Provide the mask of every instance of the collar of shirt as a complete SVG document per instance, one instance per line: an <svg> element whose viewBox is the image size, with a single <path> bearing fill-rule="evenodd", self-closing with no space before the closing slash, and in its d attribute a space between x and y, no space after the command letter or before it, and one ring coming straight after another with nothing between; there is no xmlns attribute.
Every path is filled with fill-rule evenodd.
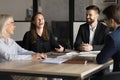
<svg viewBox="0 0 120 80"><path fill-rule="evenodd" d="M89 25L89 30L93 31L94 32L95 31L97 26L96 25L93 29L92 26Z"/></svg>

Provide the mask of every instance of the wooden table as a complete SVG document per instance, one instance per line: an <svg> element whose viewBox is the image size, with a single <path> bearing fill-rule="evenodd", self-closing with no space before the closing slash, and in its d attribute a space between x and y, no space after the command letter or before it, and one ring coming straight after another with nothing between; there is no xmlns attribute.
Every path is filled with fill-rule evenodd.
<svg viewBox="0 0 120 80"><path fill-rule="evenodd" d="M103 69L109 66L113 63L112 59L111 61L109 61L106 63L102 65L97 64L95 63L79 64L69 64L65 63L59 64L50 64L42 63L39 61L13 61L0 63L0 71L1 73L14 74L29 75L34 76L55 77L68 77L72 78L73 77L77 77L81 80L82 80L92 75L97 72L98 72Z"/></svg>

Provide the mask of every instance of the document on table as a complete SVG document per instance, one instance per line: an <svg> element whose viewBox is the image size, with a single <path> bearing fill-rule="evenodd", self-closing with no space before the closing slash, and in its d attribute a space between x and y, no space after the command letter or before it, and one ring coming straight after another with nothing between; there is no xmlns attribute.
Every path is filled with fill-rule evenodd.
<svg viewBox="0 0 120 80"><path fill-rule="evenodd" d="M44 60L41 62L47 63L60 64L68 60L69 59L57 58L48 58Z"/></svg>
<svg viewBox="0 0 120 80"><path fill-rule="evenodd" d="M91 51L87 52L81 52L80 51L79 56L84 57L96 57L97 55L100 51Z"/></svg>
<svg viewBox="0 0 120 80"><path fill-rule="evenodd" d="M69 52L53 52L50 54L57 55L64 55Z"/></svg>
<svg viewBox="0 0 120 80"><path fill-rule="evenodd" d="M75 51L72 51L65 54L66 55L57 56L57 58L69 59L73 56L76 55L80 54L79 53Z"/></svg>
<svg viewBox="0 0 120 80"><path fill-rule="evenodd" d="M71 52L66 53L66 55L72 55L70 56L74 55L77 55L79 53L75 51L71 51Z"/></svg>

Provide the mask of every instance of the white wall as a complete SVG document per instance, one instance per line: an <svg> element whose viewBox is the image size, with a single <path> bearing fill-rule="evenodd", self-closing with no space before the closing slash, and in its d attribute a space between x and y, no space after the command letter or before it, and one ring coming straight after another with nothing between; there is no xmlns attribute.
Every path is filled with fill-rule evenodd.
<svg viewBox="0 0 120 80"><path fill-rule="evenodd" d="M13 39L17 41L22 40L25 33L27 31L30 29L30 22L15 22L16 27L14 31L14 35L11 36Z"/></svg>
<svg viewBox="0 0 120 80"><path fill-rule="evenodd" d="M79 29L80 25L84 24L86 22L74 22L73 25L73 41L74 43Z"/></svg>

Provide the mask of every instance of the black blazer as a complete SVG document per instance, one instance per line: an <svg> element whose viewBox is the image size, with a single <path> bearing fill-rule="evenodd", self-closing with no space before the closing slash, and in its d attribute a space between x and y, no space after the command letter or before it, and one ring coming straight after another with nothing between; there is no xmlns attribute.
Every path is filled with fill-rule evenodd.
<svg viewBox="0 0 120 80"><path fill-rule="evenodd" d="M96 28L93 41L92 46L93 44L93 50L101 50L104 44L105 38L109 31L109 29L107 28L108 27L103 24L99 22L98 23L97 28ZM90 37L89 25L90 24L86 23L82 25L81 25L78 32L75 43L74 42L74 46L75 50L79 50L79 48L82 43L82 42L87 43L89 43L89 35Z"/></svg>
<svg viewBox="0 0 120 80"><path fill-rule="evenodd" d="M102 64L106 62L111 58L113 59L113 70L114 72L119 71L120 71L120 25L116 30L111 33L112 34L107 35L104 47L103 48L99 54L97 55L96 62L100 64Z"/></svg>

